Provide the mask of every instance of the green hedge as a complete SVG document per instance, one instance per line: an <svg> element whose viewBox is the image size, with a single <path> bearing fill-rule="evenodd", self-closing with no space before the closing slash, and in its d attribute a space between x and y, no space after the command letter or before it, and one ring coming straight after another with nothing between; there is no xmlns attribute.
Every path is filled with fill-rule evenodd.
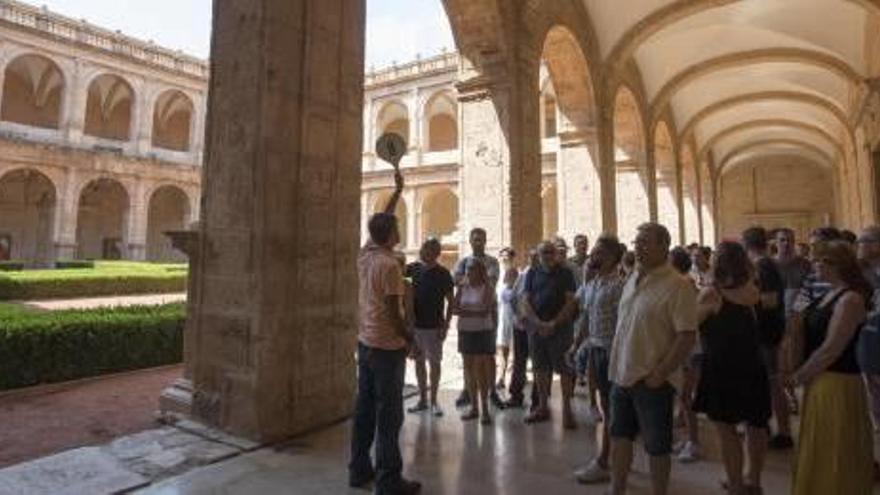
<svg viewBox="0 0 880 495"><path fill-rule="evenodd" d="M25 313L7 306L0 308L0 390L4 390L65 381L119 372L179 363L182 359L183 333L185 311L182 303L159 306L66 311L39 313Z"/></svg>
<svg viewBox="0 0 880 495"><path fill-rule="evenodd" d="M27 270L20 272L0 273L0 300L24 300L73 298L141 294L149 294L185 292L187 284L187 271L185 265L169 265L123 262L96 262L94 268L75 268L60 270Z"/></svg>

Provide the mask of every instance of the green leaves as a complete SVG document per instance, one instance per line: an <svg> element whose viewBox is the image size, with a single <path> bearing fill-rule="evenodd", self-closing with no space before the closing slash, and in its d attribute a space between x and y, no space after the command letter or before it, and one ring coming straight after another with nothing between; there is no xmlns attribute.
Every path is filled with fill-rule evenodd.
<svg viewBox="0 0 880 495"><path fill-rule="evenodd" d="M183 334L185 311L184 304L171 304L162 306L111 308L35 313L25 312L0 305L0 390L59 382L106 374L178 363L182 360Z"/></svg>

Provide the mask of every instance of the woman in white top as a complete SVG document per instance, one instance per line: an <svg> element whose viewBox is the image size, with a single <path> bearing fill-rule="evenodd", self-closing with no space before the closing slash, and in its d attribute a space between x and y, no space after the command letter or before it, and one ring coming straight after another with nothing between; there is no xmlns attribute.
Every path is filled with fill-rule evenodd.
<svg viewBox="0 0 880 495"><path fill-rule="evenodd" d="M455 299L454 312L458 317L458 346L464 362L465 387L472 398L470 410L462 416L462 420L472 420L480 417L483 424L491 424L488 403L490 391L493 385L495 345L495 324L497 317L497 308L494 290L489 284L486 268L478 259L473 258L467 261L465 282L459 287Z"/></svg>

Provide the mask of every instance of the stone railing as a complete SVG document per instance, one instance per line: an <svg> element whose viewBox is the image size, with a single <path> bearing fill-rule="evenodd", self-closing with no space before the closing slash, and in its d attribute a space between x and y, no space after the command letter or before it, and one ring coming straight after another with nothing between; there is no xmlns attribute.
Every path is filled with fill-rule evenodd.
<svg viewBox="0 0 880 495"><path fill-rule="evenodd" d="M37 30L50 36L86 45L101 50L131 58L137 61L202 79L208 79L209 67L207 62L180 52L171 50L112 31L97 27L86 22L72 19L52 12L45 8L36 7L12 0L0 0L0 20L23 27Z"/></svg>
<svg viewBox="0 0 880 495"><path fill-rule="evenodd" d="M431 74L457 70L459 62L459 53L452 52L425 59L421 59L401 65L396 65L378 70L368 72L365 77L365 83L367 87L381 85L403 80L413 79L426 76Z"/></svg>

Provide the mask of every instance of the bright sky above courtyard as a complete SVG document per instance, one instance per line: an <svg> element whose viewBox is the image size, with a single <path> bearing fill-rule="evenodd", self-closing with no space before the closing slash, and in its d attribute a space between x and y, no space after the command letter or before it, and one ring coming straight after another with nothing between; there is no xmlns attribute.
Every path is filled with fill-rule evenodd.
<svg viewBox="0 0 880 495"><path fill-rule="evenodd" d="M143 39L151 39L167 48L178 49L202 58L207 58L210 44L211 0L27 0L32 3L46 6L50 9L78 19L83 18L94 24ZM392 63L413 60L418 53L425 57L439 53L442 48L453 49L454 44L447 19L440 0L368 0L367 66L383 67Z"/></svg>

